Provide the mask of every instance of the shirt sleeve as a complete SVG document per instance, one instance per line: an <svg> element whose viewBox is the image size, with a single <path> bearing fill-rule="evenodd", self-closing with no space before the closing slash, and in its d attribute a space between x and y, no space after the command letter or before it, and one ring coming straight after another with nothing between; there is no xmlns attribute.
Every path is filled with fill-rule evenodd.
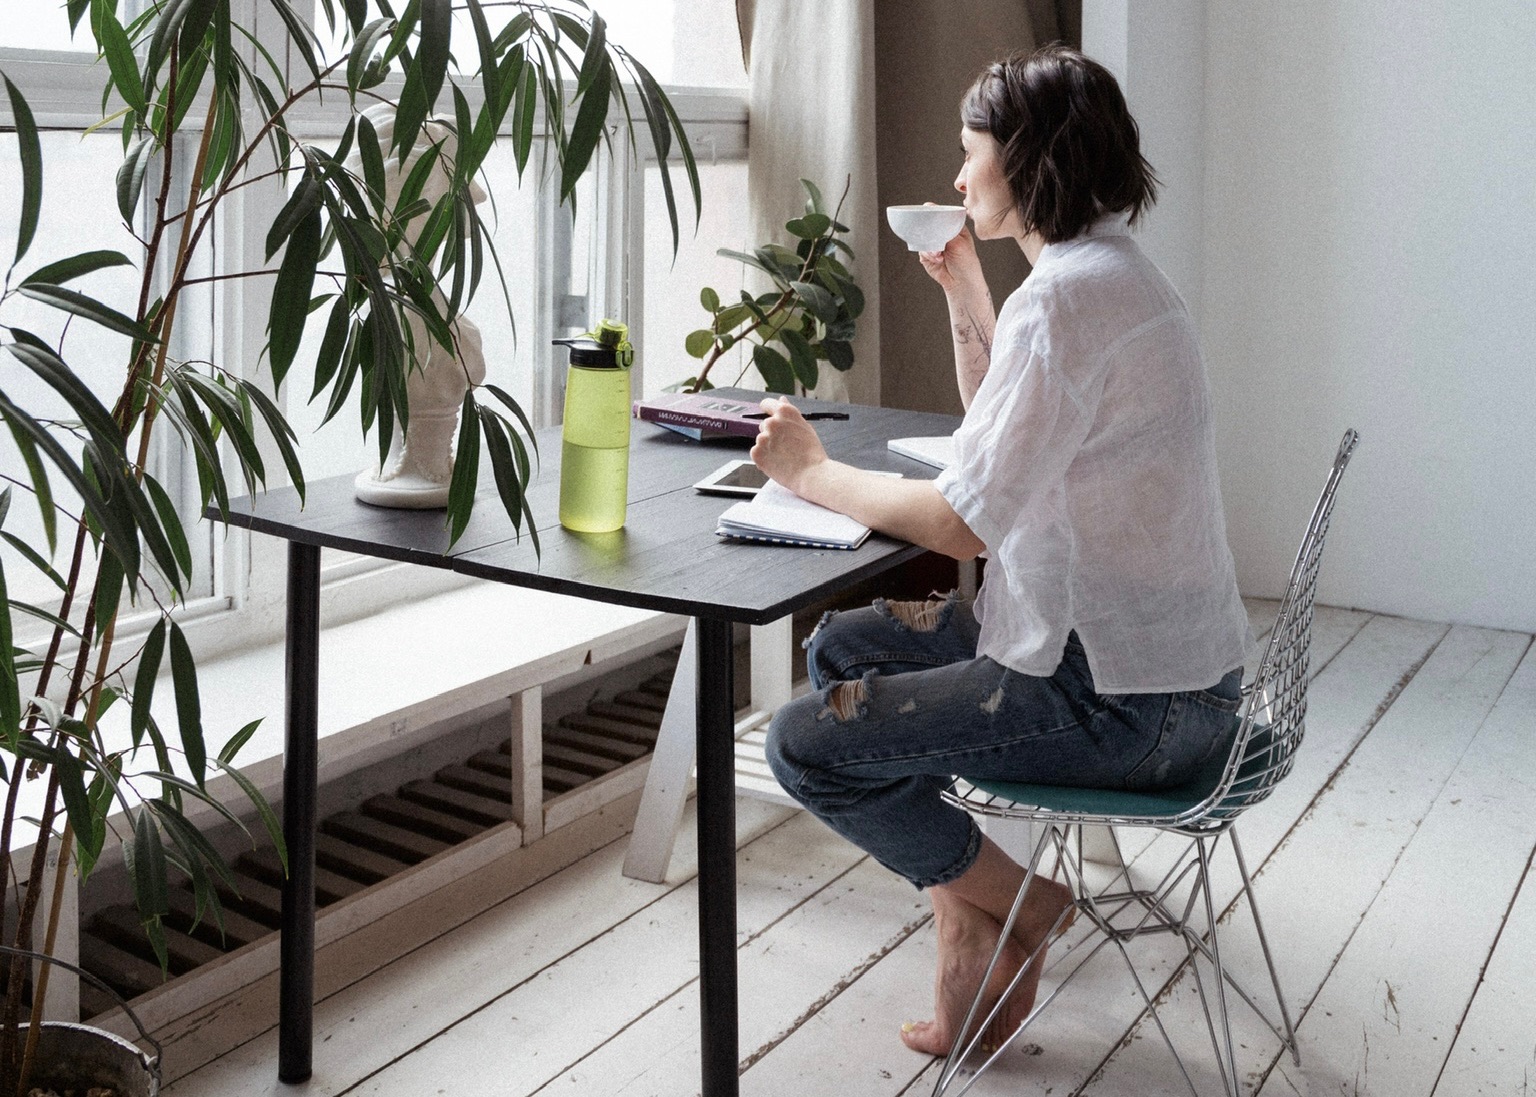
<svg viewBox="0 0 1536 1097"><path fill-rule="evenodd" d="M1091 378L1083 390L1074 391L1048 358L1022 346L996 360L986 382L955 435L956 462L937 479L938 490L977 536L995 553L1037 497L1063 482L1067 470L1087 437L1102 388L1102 378Z"/></svg>

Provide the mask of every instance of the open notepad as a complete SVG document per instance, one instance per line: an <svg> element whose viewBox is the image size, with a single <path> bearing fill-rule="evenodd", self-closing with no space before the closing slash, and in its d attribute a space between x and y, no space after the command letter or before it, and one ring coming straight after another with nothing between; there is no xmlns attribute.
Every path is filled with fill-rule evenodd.
<svg viewBox="0 0 1536 1097"><path fill-rule="evenodd" d="M852 518L800 498L776 482L770 481L751 501L734 504L719 517L716 532L721 537L786 545L834 549L856 549L869 535L870 529Z"/></svg>

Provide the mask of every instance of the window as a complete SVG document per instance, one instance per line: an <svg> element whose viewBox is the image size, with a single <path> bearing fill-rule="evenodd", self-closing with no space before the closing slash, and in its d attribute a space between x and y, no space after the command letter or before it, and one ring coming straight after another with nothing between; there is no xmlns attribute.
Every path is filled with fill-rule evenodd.
<svg viewBox="0 0 1536 1097"><path fill-rule="evenodd" d="M485 165L483 180L516 331L495 277L487 277L467 314L482 330L490 378L518 398L537 425L560 421L565 354L550 339L587 330L605 315L629 319L639 345L637 389L649 392L688 375L682 336L696 324L700 286L728 286L741 272L713 255L716 247L744 244L746 121L742 71L733 0L598 0L612 39L629 47L668 89L694 143L704 187L704 220L696 235L685 186L678 192L681 239L676 262L656 166L637 160L627 141L614 140L580 187L577 218L556 203L535 162L519 188L510 147L497 147ZM118 220L113 183L122 145L110 127L82 139L81 133L100 117L101 72L94 54L70 41L62 5L43 4L8 32L0 67L26 93L44 133L45 221L27 261L38 263L91 248L114 247L135 259L138 246ZM198 577L185 615L193 642L205 655L273 637L282 629L283 546L206 523L190 524L197 536ZM265 336L267 280L244 278L207 284L178 353L254 372ZM349 409L320 429L324 405L308 403L321 325L313 323L280 399L301 441L307 479L356 474L377 454ZM327 620L344 619L459 580L441 574L327 553ZM225 216L207 262L232 270L252 266L234 256L254 253L283 196L281 187L250 187ZM65 356L109 403L124 355L112 336L82 326L70 333ZM187 458L165 432L152 469L189 515L197 507L197 479ZM100 271L80 288L131 312L138 289L135 271ZM337 138L347 121L345 99L337 95L305 115L306 139L324 142ZM34 544L42 543L34 506L19 498L6 528ZM19 194L19 166L10 151L0 158L0 195ZM9 437L0 437L0 474L25 480ZM14 240L16 211L11 200L0 202L0 240ZM236 13L264 8L257 0L232 0ZM7 576L34 575L7 559ZM327 33L320 3L314 2L315 24ZM0 102L0 127L9 123L8 103ZM8 302L7 316L24 322Z"/></svg>

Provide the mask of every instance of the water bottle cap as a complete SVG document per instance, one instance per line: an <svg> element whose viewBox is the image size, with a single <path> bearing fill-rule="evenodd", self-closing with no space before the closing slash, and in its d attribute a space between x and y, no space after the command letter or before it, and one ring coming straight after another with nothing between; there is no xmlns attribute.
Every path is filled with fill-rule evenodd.
<svg viewBox="0 0 1536 1097"><path fill-rule="evenodd" d="M588 336L552 340L552 344L569 347L569 361L571 365L593 368L618 369L619 365L615 348L611 346L607 346Z"/></svg>

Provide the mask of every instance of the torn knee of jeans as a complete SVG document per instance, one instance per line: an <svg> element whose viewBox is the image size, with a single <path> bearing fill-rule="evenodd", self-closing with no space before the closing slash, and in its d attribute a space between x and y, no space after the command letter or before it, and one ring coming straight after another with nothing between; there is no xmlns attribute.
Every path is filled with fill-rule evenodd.
<svg viewBox="0 0 1536 1097"><path fill-rule="evenodd" d="M829 717L839 723L866 716L869 692L866 678L837 683L828 689L825 697L826 705L818 715L819 719Z"/></svg>
<svg viewBox="0 0 1536 1097"><path fill-rule="evenodd" d="M1001 705L1004 698L1004 687L1000 684L990 695L979 704L980 710L988 715L994 715Z"/></svg>
<svg viewBox="0 0 1536 1097"><path fill-rule="evenodd" d="M892 601L881 598L874 602L875 609L898 625L913 632L921 633L938 631L947 625L960 596L958 591L952 591L943 597L936 594L925 601Z"/></svg>
<svg viewBox="0 0 1536 1097"><path fill-rule="evenodd" d="M837 610L830 610L823 613L823 614L811 632L802 642L802 649L808 650L819 633L837 614Z"/></svg>

